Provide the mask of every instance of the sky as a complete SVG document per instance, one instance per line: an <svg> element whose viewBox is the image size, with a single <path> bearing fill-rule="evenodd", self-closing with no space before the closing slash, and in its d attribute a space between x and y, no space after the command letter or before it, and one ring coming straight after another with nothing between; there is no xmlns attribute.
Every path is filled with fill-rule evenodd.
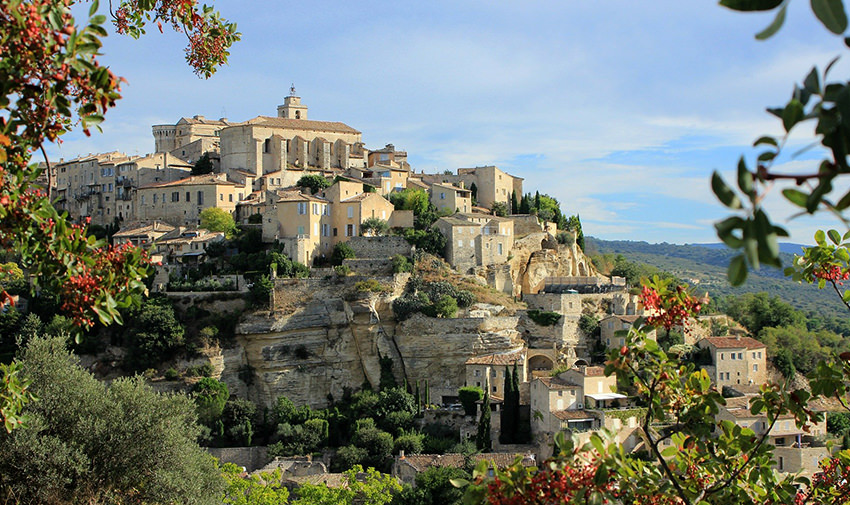
<svg viewBox="0 0 850 505"><path fill-rule="evenodd" d="M114 150L141 155L153 151L152 124L175 124L181 117L197 115L241 121L260 115L274 115L293 83L313 119L343 122L361 131L368 149L391 143L407 152L414 171L437 172L491 164L524 179L524 190L554 196L566 214L580 214L585 234L604 239L678 243L718 242L711 224L729 214L710 192L711 171L719 170L731 181L740 156L752 163L757 153L751 143L764 134L782 134L781 123L765 112L765 107L785 105L794 86L816 65L821 69L844 50L841 38L830 35L815 19L805 1L791 2L785 27L769 41L759 42L753 36L773 20L772 13L737 14L710 1L568 0L517 2L475 0L414 2L364 1L283 2L278 0L218 0L214 4L224 17L236 22L243 39L232 49L228 64L207 81L195 76L184 60L185 35L152 30L139 40L111 35L104 40L102 61L128 80L118 105L107 114L102 133L65 135L63 144L47 149L51 160ZM843 228L831 215L803 216L786 222L795 212L774 187L764 202L772 217L791 232L790 242L810 243L816 228ZM792 172L814 170L822 153L814 149L796 157L782 155L775 168ZM789 154L811 143L814 124L808 123L788 140ZM840 61L831 73L835 80L847 75L850 63Z"/></svg>

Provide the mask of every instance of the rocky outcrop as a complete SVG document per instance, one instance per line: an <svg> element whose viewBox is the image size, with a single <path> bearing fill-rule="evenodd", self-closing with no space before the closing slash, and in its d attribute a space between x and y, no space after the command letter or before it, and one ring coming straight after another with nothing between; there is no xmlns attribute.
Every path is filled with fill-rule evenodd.
<svg viewBox="0 0 850 505"><path fill-rule="evenodd" d="M509 262L513 281L514 295L518 296L524 293L536 293L543 287L543 283L546 277L585 276L596 276L597 272L591 261L576 244L568 245L559 244L550 234L541 232L531 234L516 241L511 253L513 257Z"/></svg>

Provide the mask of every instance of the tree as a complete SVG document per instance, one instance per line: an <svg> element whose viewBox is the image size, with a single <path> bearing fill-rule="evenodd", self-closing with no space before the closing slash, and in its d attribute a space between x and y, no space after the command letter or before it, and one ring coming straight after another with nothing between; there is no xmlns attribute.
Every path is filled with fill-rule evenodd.
<svg viewBox="0 0 850 505"><path fill-rule="evenodd" d="M363 221L361 225L361 235L366 236L384 236L389 230L389 226L387 222L377 217L370 217Z"/></svg>
<svg viewBox="0 0 850 505"><path fill-rule="evenodd" d="M454 318L458 311L458 307L457 300L453 297L449 295L442 295L434 304L436 316L442 318Z"/></svg>
<svg viewBox="0 0 850 505"><path fill-rule="evenodd" d="M221 467L221 473L226 485L223 502L228 505L276 505L288 503L289 491L281 482L281 471L278 469L272 472L264 472L243 477L243 468L232 463L224 463Z"/></svg>
<svg viewBox="0 0 850 505"><path fill-rule="evenodd" d="M331 263L334 265L342 265L345 259L355 258L355 252L347 242L340 242L335 245L331 257Z"/></svg>
<svg viewBox="0 0 850 505"><path fill-rule="evenodd" d="M504 384L503 388L504 394L504 400L500 414L500 443L507 444L515 443L517 423L519 410L519 404L514 405L513 385L512 374L510 368L506 366L504 372Z"/></svg>
<svg viewBox="0 0 850 505"><path fill-rule="evenodd" d="M23 373L31 380L30 391L39 399L24 406L24 412L30 419L28 425L0 438L0 495L3 499L23 503L120 503L125 502L219 504L223 485L212 458L195 443L200 430L195 422L195 409L190 399L184 395L164 395L156 393L139 378L120 378L106 385L80 367L77 360L65 347L65 338L34 338L23 352L19 364Z"/></svg>
<svg viewBox="0 0 850 505"><path fill-rule="evenodd" d="M480 415L477 427L476 442L476 448L481 451L488 452L492 449L491 430L491 419L489 391L485 391Z"/></svg>
<svg viewBox="0 0 850 505"><path fill-rule="evenodd" d="M224 232L227 236L231 235L236 228L236 225L232 214L223 209L216 207L208 207L201 211L200 216L200 227L208 230L212 232Z"/></svg>
<svg viewBox="0 0 850 505"><path fill-rule="evenodd" d="M511 196L511 214L517 214L519 209L519 206L517 197L516 190L513 190Z"/></svg>
<svg viewBox="0 0 850 505"><path fill-rule="evenodd" d="M209 153L204 153L195 163L191 171L191 175L195 176L198 175L202 175L212 173L214 167L209 155Z"/></svg>
<svg viewBox="0 0 850 505"><path fill-rule="evenodd" d="M426 230L410 229L405 229L404 233L404 237L410 244L415 245L417 249L433 255L443 256L447 242L446 238L437 228L430 228Z"/></svg>
<svg viewBox="0 0 850 505"><path fill-rule="evenodd" d="M304 484L297 490L297 498L290 503L294 505L352 505L359 503L374 505L386 505L390 503L397 492L401 490L401 486L395 478L389 475L380 473L373 468L365 469L357 464L345 471L345 484L338 488L330 488L325 484Z"/></svg>
<svg viewBox="0 0 850 505"><path fill-rule="evenodd" d="M460 387L458 394L459 400L464 409L466 415L471 416L476 414L477 408L476 402L483 399L484 392L481 388L473 386L466 386L461 388Z"/></svg>
<svg viewBox="0 0 850 505"><path fill-rule="evenodd" d="M491 206L491 211L494 215L502 217L508 216L509 212L509 207L508 203L504 202L493 202Z"/></svg>
<svg viewBox="0 0 850 505"><path fill-rule="evenodd" d="M94 3L88 12L88 18L78 26L69 8L74 2L29 1L3 1L0 10L3 37L0 41L0 82L4 83L0 106L0 221L0 236L4 249L19 256L21 266L33 276L33 292L43 290L60 294L62 311L72 317L76 326L90 328L96 320L104 324L121 321L119 310L132 304L146 290L142 280L150 271L150 261L145 251L131 246L110 247L103 241L89 241L84 225L72 225L52 207L50 191L43 192L34 184L42 171L31 159L33 154L80 124L86 135L104 119L104 115L120 97L120 78L98 62L106 17L98 13L98 4ZM138 37L148 22L169 24L188 36L187 60L199 75L209 77L218 65L226 61L230 45L241 37L234 25L221 18L214 9L201 8L194 0L183 2L124 2L111 12L118 32ZM46 159L48 183L51 176L50 161ZM9 297L4 295L0 303L8 303Z"/></svg>
<svg viewBox="0 0 850 505"><path fill-rule="evenodd" d="M220 419L229 396L229 391L227 385L215 379L208 377L203 377L193 388L193 393L198 412L198 417L200 422L210 427L214 426Z"/></svg>
<svg viewBox="0 0 850 505"><path fill-rule="evenodd" d="M184 346L184 328L177 319L168 298L153 298L145 301L140 308L131 310L128 317L131 323L126 337L127 347L126 362L133 370L141 370L155 366L167 359L172 358L176 352Z"/></svg>
<svg viewBox="0 0 850 505"><path fill-rule="evenodd" d="M296 186L310 189L311 194L315 194L322 190L331 186L331 182L323 176L315 174L309 174L303 176L296 182Z"/></svg>

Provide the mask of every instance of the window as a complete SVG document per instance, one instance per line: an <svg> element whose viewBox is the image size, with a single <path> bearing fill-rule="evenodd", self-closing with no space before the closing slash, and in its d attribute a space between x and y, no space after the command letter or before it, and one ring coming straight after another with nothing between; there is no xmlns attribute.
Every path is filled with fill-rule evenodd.
<svg viewBox="0 0 850 505"><path fill-rule="evenodd" d="M243 198L243 193L238 193L238 199L240 202Z"/></svg>
<svg viewBox="0 0 850 505"><path fill-rule="evenodd" d="M190 192L187 191L185 194L185 200L186 202L190 202Z"/></svg>
<svg viewBox="0 0 850 505"><path fill-rule="evenodd" d="M503 253L503 244L499 243L498 245L497 243L498 253L500 255L504 254Z"/></svg>
<svg viewBox="0 0 850 505"><path fill-rule="evenodd" d="M440 199L443 200L445 199L445 194L446 193L442 192L440 194Z"/></svg>
<svg viewBox="0 0 850 505"><path fill-rule="evenodd" d="M346 227L346 236L350 236L348 237L354 236L355 232L355 229L353 224L348 224Z"/></svg>
<svg viewBox="0 0 850 505"><path fill-rule="evenodd" d="M113 190L113 185L114 184L110 183L108 185L108 192L112 192Z"/></svg>
<svg viewBox="0 0 850 505"><path fill-rule="evenodd" d="M173 192L172 191L171 200L173 202L179 202L179 192L175 192L177 191Z"/></svg>
<svg viewBox="0 0 850 505"><path fill-rule="evenodd" d="M756 354L758 354L758 358L761 359L762 357L762 352L760 351Z"/></svg>
<svg viewBox="0 0 850 505"><path fill-rule="evenodd" d="M736 355L735 353L731 353L731 359L734 360L736 359Z"/></svg>
<svg viewBox="0 0 850 505"><path fill-rule="evenodd" d="M317 222L318 223L314 223L314 230L313 234L317 236L318 236L319 232L319 223Z"/></svg>
<svg viewBox="0 0 850 505"><path fill-rule="evenodd" d="M724 354L722 353L720 353L720 358L718 359L723 360L724 358Z"/></svg>
<svg viewBox="0 0 850 505"><path fill-rule="evenodd" d="M197 201L198 205L203 205L204 201L204 197L203 199L204 194L202 191L198 191L197 194Z"/></svg>
<svg viewBox="0 0 850 505"><path fill-rule="evenodd" d="M323 210L323 215L329 216L330 214L330 208L328 205L324 205L322 206Z"/></svg>
<svg viewBox="0 0 850 505"><path fill-rule="evenodd" d="M305 215L307 212L307 206L306 202L299 202L298 205L298 214L301 215Z"/></svg>
<svg viewBox="0 0 850 505"><path fill-rule="evenodd" d="M233 194L229 194L228 196L228 200L229 202L233 202Z"/></svg>
<svg viewBox="0 0 850 505"><path fill-rule="evenodd" d="M313 215L319 215L319 204L317 203L313 203L312 205Z"/></svg>
<svg viewBox="0 0 850 505"><path fill-rule="evenodd" d="M333 235L334 237L338 236L338 230L337 228L333 228Z"/></svg>
<svg viewBox="0 0 850 505"><path fill-rule="evenodd" d="M497 378L497 371L495 370L491 370L491 377L493 378Z"/></svg>
<svg viewBox="0 0 850 505"><path fill-rule="evenodd" d="M458 246L459 248L463 247L463 240L458 240Z"/></svg>
<svg viewBox="0 0 850 505"><path fill-rule="evenodd" d="M474 369L474 375L475 377L479 377L480 375L480 370L476 369L475 371Z"/></svg>
<svg viewBox="0 0 850 505"><path fill-rule="evenodd" d="M354 207L352 206L348 206L347 211L347 217L349 218L353 218L354 212Z"/></svg>
<svg viewBox="0 0 850 505"><path fill-rule="evenodd" d="M141 197L141 203L143 206L146 202L145 201L145 197L143 194Z"/></svg>
<svg viewBox="0 0 850 505"><path fill-rule="evenodd" d="M154 204L158 203L158 196L159 195L155 194L153 196L153 202Z"/></svg>
<svg viewBox="0 0 850 505"><path fill-rule="evenodd" d="M304 226L298 226L297 230L297 234L300 235L304 235Z"/></svg>
<svg viewBox="0 0 850 505"><path fill-rule="evenodd" d="M758 364L753 364L753 372L757 372L758 370Z"/></svg>
<svg viewBox="0 0 850 505"><path fill-rule="evenodd" d="M328 237L330 233L329 234L330 229L329 224L322 224L322 236L327 237Z"/></svg>
<svg viewBox="0 0 850 505"><path fill-rule="evenodd" d="M220 201L223 201L224 199L224 195L222 194L218 195L220 196Z"/></svg>
<svg viewBox="0 0 850 505"><path fill-rule="evenodd" d="M264 147L263 152L265 153L269 153L270 151L270 140L272 139L265 139L264 143Z"/></svg>
<svg viewBox="0 0 850 505"><path fill-rule="evenodd" d="M741 360L743 359L743 353L738 353L738 359Z"/></svg>

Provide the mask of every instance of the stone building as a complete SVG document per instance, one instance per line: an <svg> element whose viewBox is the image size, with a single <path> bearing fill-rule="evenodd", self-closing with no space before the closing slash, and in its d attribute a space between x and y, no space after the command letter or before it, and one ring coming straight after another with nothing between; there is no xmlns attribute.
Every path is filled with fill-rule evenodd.
<svg viewBox="0 0 850 505"><path fill-rule="evenodd" d="M767 363L767 355L766 346L757 340L750 337L735 336L737 337L710 337L702 339L697 343L697 347L709 349L713 366L705 367L712 381L719 389L726 385L754 384L759 385L767 381L766 367Z"/></svg>
<svg viewBox="0 0 850 505"><path fill-rule="evenodd" d="M169 153L194 164L204 153L220 151L219 138L219 132L224 128L238 123L229 122L226 117L215 120L210 120L198 114L190 118L184 116L174 125L152 125L152 131L155 141L155 153Z"/></svg>
<svg viewBox="0 0 850 505"><path fill-rule="evenodd" d="M118 151L85 156L66 161L60 160L55 169L55 185L54 194L57 210L66 211L73 220L80 222L89 219L92 224L101 225L112 224L116 217L115 208L116 182L116 164L131 159L127 155Z"/></svg>
<svg viewBox="0 0 850 505"><path fill-rule="evenodd" d="M780 415L771 429L769 419L763 414L752 414L750 410L751 395L726 399L726 405L722 405L716 416L717 421L730 421L741 427L753 430L757 436L763 435L769 430L766 441L774 446L773 457L778 471L789 473L801 472L809 476L819 471L818 462L829 456L829 452L819 440L826 434L826 421L809 425L808 431L798 427L792 414Z"/></svg>
<svg viewBox="0 0 850 505"><path fill-rule="evenodd" d="M368 166L371 167L378 165L385 166L402 168L409 172L410 168L407 162L407 152L403 151L396 151L394 144L387 144L384 148L370 151L368 155Z"/></svg>
<svg viewBox="0 0 850 505"><path fill-rule="evenodd" d="M527 363L525 350L521 348L510 352L476 356L468 359L465 364L466 372L466 384L487 390L488 386L490 395L504 398L504 382L507 369L516 363L520 383L527 382L526 375Z"/></svg>
<svg viewBox="0 0 850 505"><path fill-rule="evenodd" d="M112 238L115 245L120 245L126 243L130 243L135 246L145 247L149 247L161 239L168 238L178 229L164 222L156 220L149 224L129 224L125 226L118 232L114 234Z"/></svg>
<svg viewBox="0 0 850 505"><path fill-rule="evenodd" d="M446 248L444 254L447 262L461 272L465 272L475 267L501 264L506 262L514 243L513 228L513 223L510 219L484 214L458 213L452 216L440 218L433 224L446 238Z"/></svg>
<svg viewBox="0 0 850 505"><path fill-rule="evenodd" d="M232 214L236 205L250 191L233 182L226 180L223 174L208 174L199 176L192 176L178 181L157 183L139 187L137 191L138 199L137 219L142 221L161 220L175 226L197 226L200 222L200 212L209 207L218 207Z"/></svg>
<svg viewBox="0 0 850 505"><path fill-rule="evenodd" d="M472 212L472 195L471 191L462 187L441 183L434 183L430 189L430 203L439 211L444 211L466 213Z"/></svg>
<svg viewBox="0 0 850 505"><path fill-rule="evenodd" d="M310 266L314 258L320 255L329 257L332 251L332 240L331 229L333 222L330 203L327 199L314 195L304 194L297 190L278 192L273 203L263 215L263 242L283 242L285 252L291 259Z"/></svg>
<svg viewBox="0 0 850 505"><path fill-rule="evenodd" d="M451 174L420 174L419 178L424 182L430 185L439 183L459 185L463 182L463 187L472 189L474 184L474 195L477 201L477 205L486 209L490 209L494 203L504 203L510 205L512 195L515 191L519 199L522 195L522 185L523 179L509 174L494 166L486 166L471 168L458 168L457 175Z"/></svg>
<svg viewBox="0 0 850 505"><path fill-rule="evenodd" d="M628 332L640 316L638 315L620 315L616 314L607 316L600 321L601 332L600 337L602 344L609 348L621 348L625 343L626 338L625 334L617 335L617 332L623 331ZM647 333L647 337L655 341L657 333L655 329Z"/></svg>

